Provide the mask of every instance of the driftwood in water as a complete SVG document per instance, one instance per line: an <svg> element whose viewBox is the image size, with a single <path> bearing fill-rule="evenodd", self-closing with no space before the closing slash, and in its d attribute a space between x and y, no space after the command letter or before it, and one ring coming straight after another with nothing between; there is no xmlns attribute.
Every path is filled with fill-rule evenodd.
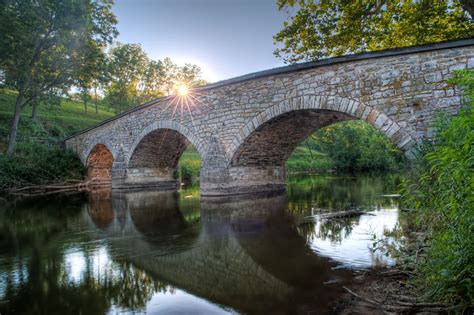
<svg viewBox="0 0 474 315"><path fill-rule="evenodd" d="M354 217L362 215L375 215L373 214L359 210L349 210L347 211L343 211L327 213L324 213L313 216L309 216L304 218L300 222L300 224L309 223L313 223L317 221L317 219L329 220L338 219L342 219Z"/></svg>
<svg viewBox="0 0 474 315"><path fill-rule="evenodd" d="M70 180L60 183L45 185L37 185L27 186L19 188L8 190L8 192L15 195L26 196L50 195L52 194L74 192L87 190L92 187L107 185L111 184L108 182L104 182L95 178L86 181L74 180Z"/></svg>
<svg viewBox="0 0 474 315"><path fill-rule="evenodd" d="M356 216L365 215L373 215L373 214L365 212L366 211L356 210L351 210L347 211L343 211L330 213L325 214L321 214L320 217L322 219L335 219L348 218Z"/></svg>

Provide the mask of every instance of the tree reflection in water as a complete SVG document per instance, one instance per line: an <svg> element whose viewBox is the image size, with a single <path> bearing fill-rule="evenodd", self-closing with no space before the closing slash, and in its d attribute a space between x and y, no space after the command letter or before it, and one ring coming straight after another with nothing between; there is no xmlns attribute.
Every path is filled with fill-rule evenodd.
<svg viewBox="0 0 474 315"><path fill-rule="evenodd" d="M359 218L345 218L341 219L331 220L319 219L315 222L307 222L298 226L298 230L302 235L306 236L307 241L313 241L317 239L328 240L339 243L343 240L349 237L352 233L353 227L359 223Z"/></svg>
<svg viewBox="0 0 474 315"><path fill-rule="evenodd" d="M71 314L104 314L113 306L128 310L143 310L153 295L159 292L173 292L174 288L154 278L131 263L116 257L109 257L107 244L90 242L84 234L71 237L68 232L83 223L81 201L68 199L68 208L60 207L61 201L42 203L28 202L22 206L0 212L0 299L9 303L0 303L0 314L6 314L13 312L22 314L35 313L51 314L63 310ZM97 203L89 203L95 206L89 213L91 218L103 229L110 224L110 204L95 196ZM16 253L17 260L2 259L4 255ZM104 225L102 209L108 225ZM96 207L99 203L103 207Z"/></svg>
<svg viewBox="0 0 474 315"><path fill-rule="evenodd" d="M390 223L397 219L389 209L396 211L396 201L379 196L393 191L382 179L310 177L290 182L287 194L236 198L214 198L209 201L200 198L197 189L182 192L130 191L97 191L83 197L21 202L13 209L0 209L0 313L71 313L96 314L129 312L191 311L183 308L183 301L202 311L226 312L231 308L245 313L282 312L324 312L343 291L341 286L352 278L352 271L346 268L333 268L342 262L349 266L365 267L378 264L379 256L371 254L367 247L366 231L360 227L371 222L382 223L376 231L390 230ZM342 220L321 220L301 226L296 223L302 218L320 213L350 209L355 206L378 213L375 221L366 216Z"/></svg>

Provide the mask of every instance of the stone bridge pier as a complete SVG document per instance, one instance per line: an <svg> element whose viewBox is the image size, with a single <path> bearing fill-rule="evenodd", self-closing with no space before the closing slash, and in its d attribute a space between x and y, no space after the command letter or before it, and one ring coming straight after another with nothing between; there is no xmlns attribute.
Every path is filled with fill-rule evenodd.
<svg viewBox="0 0 474 315"><path fill-rule="evenodd" d="M353 55L288 66L255 73L216 83L194 90L187 96L174 96L164 97L139 106L66 139L65 145L76 152L88 168L89 177L104 183L111 183L113 188L150 187L175 188L178 184L176 173L180 156L191 143L202 157L200 179L202 194L209 196L280 190L285 189L285 162L299 143L317 129L342 121L357 119L366 121L377 129L410 157L417 143L432 136L432 122L439 108L455 115L463 104L461 92L447 82L455 70L474 69L474 39L463 40Z"/></svg>

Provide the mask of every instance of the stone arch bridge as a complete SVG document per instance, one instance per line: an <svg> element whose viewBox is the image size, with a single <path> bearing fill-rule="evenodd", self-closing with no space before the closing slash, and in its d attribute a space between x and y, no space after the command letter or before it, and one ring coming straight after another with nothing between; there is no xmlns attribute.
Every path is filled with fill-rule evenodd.
<svg viewBox="0 0 474 315"><path fill-rule="evenodd" d="M464 40L338 57L315 62L298 64L255 73L209 85L195 90L188 97L172 96L160 98L132 109L66 139L66 146L74 150L88 167L89 176L112 182L112 188L154 186L161 187L176 187L177 182L174 175L180 156L189 143L195 146L202 159L200 183L203 195L220 195L285 189L285 162L299 143L315 130L339 121L357 119L366 120L411 157L413 144L431 136L431 124L437 109L442 108L453 114L457 113L462 103L460 92L446 82L456 69L474 69L474 39Z"/></svg>

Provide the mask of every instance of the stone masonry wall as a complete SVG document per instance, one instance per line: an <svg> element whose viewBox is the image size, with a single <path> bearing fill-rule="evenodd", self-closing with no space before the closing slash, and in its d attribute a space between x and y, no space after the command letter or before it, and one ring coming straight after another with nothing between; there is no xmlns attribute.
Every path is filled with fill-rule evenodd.
<svg viewBox="0 0 474 315"><path fill-rule="evenodd" d="M344 57L307 65L286 67L218 83L199 89L189 104L181 104L173 97L162 98L134 109L116 118L66 140L66 145L76 151L85 163L90 152L96 144L103 144L112 152L114 159L112 170L112 185L116 187L144 174L135 172L130 163L140 143L151 132L161 129L171 129L180 134L196 147L203 160L201 172L201 188L204 195L241 193L282 188L285 176L282 165L296 144L314 130L334 122L350 119L362 119L373 125L409 155L414 144L432 135L431 125L437 108L442 108L453 114L457 113L462 103L460 92L446 82L456 69L474 69L474 39L428 46L404 48L394 51L370 53L362 56ZM153 150L159 152L169 150L180 153L180 141L174 150L167 145L153 144ZM152 174L160 181L169 178L169 169L162 179L160 172Z"/></svg>

